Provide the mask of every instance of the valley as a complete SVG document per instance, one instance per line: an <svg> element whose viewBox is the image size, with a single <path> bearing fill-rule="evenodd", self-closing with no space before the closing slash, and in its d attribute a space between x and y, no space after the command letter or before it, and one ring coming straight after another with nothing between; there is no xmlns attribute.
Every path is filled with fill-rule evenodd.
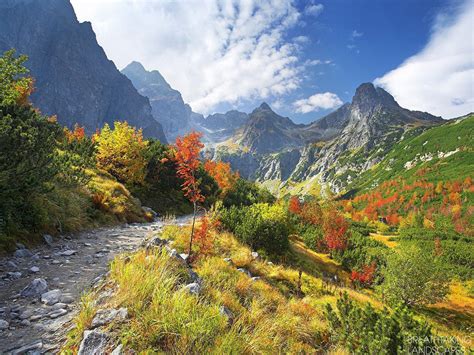
<svg viewBox="0 0 474 355"><path fill-rule="evenodd" d="M471 354L474 350L474 109L464 84L455 93L450 85L466 80L470 66L457 64L456 80L445 80L438 86L393 78L402 75L426 75L429 66L454 58L461 63L462 55L446 55L452 48L423 63L427 70L402 70L430 53L431 46L387 73L390 35L383 38L384 50L367 57L361 42L366 33L354 29L343 42L344 54L339 60L302 58L306 49L328 50L333 48L321 39L333 30L319 24L319 15L337 4L283 2L215 3L211 0L198 8L193 2L91 2L86 6L76 0L5 0L0 3L0 311L0 354L333 354ZM452 22L432 25L433 46L451 36L434 36ZM288 32L320 28L309 37ZM92 8L93 22L78 20ZM379 27L365 45L375 46ZM200 22L205 11L213 13L209 20ZM168 32L174 20L180 21L174 32ZM136 49L125 46L131 35ZM397 25L396 39L406 29ZM401 82L412 97L399 90ZM419 38L415 30L408 37Z"/></svg>

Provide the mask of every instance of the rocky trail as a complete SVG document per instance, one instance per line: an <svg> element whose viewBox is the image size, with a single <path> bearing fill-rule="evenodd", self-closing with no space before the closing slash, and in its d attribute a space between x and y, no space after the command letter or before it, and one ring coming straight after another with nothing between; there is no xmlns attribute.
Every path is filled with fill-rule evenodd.
<svg viewBox="0 0 474 355"><path fill-rule="evenodd" d="M0 258L0 354L36 354L57 352L70 326L70 321L76 314L81 296L106 275L110 261L119 253L132 251L138 248L144 239L161 230L166 223L183 224L187 223L189 217L183 217L174 221L166 222L159 221L145 224L133 224L87 231L55 239L45 237L47 244L30 250L19 244L14 255Z"/></svg>

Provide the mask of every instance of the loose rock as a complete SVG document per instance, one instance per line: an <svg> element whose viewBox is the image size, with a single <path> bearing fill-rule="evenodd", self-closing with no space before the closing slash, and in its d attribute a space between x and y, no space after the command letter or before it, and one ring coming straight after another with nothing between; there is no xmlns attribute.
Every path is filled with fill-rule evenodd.
<svg viewBox="0 0 474 355"><path fill-rule="evenodd" d="M69 312L65 309L59 309L54 311L48 314L49 318L54 319L64 315L68 313Z"/></svg>
<svg viewBox="0 0 474 355"><path fill-rule="evenodd" d="M33 273L38 273L40 271L39 267L35 266L34 266L30 268L30 271Z"/></svg>
<svg viewBox="0 0 474 355"><path fill-rule="evenodd" d="M3 330L8 329L9 325L9 323L7 321L0 319L0 330Z"/></svg>
<svg viewBox="0 0 474 355"><path fill-rule="evenodd" d="M43 279L42 278L38 278L33 280L30 284L21 291L21 296L26 298L29 297L38 297L42 294L46 292L48 290L48 286L47 282Z"/></svg>
<svg viewBox="0 0 474 355"><path fill-rule="evenodd" d="M31 257L33 254L27 249L19 249L15 251L14 256L18 258L22 258Z"/></svg>
<svg viewBox="0 0 474 355"><path fill-rule="evenodd" d="M59 302L61 298L62 294L62 293L59 289L55 289L45 293L41 294L41 300L44 304L49 305L53 305Z"/></svg>

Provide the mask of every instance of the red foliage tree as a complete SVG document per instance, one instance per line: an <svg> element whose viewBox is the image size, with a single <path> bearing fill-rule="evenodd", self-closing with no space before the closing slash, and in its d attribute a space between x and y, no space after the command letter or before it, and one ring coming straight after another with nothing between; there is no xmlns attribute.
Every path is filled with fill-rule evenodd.
<svg viewBox="0 0 474 355"><path fill-rule="evenodd" d="M338 213L336 209L330 209L325 216L323 225L324 235L325 240L327 247L331 250L344 250L347 246L347 231L349 226L347 221L342 215Z"/></svg>
<svg viewBox="0 0 474 355"><path fill-rule="evenodd" d="M288 209L291 213L300 215L302 208L299 198L296 196L292 196L289 201Z"/></svg>
<svg viewBox="0 0 474 355"><path fill-rule="evenodd" d="M195 236L195 242L199 248L199 253L203 255L209 254L212 250L213 246L213 242L210 233L211 225L206 215L201 220L200 226L196 229Z"/></svg>
<svg viewBox="0 0 474 355"><path fill-rule="evenodd" d="M177 166L177 176L183 180L182 189L185 195L193 205L193 219L188 252L188 260L191 260L192 246L194 234L197 209L197 204L205 199L200 190L198 177L196 177L196 173L199 168L200 164L199 156L201 151L204 146L200 139L203 135L198 132L192 132L184 137L177 137L175 145L176 149L174 158Z"/></svg>

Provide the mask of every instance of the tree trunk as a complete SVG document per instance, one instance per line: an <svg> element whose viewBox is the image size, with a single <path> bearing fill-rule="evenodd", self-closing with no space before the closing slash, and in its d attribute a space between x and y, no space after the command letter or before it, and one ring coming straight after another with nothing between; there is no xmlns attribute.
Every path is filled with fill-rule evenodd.
<svg viewBox="0 0 474 355"><path fill-rule="evenodd" d="M192 248L193 239L195 226L195 221L196 217L197 205L195 201L193 204L193 218L192 227L189 245L187 263L189 264L191 260Z"/></svg>
<svg viewBox="0 0 474 355"><path fill-rule="evenodd" d="M298 296L302 297L302 292L301 288L302 284L302 271L300 268L298 277L297 288Z"/></svg>

